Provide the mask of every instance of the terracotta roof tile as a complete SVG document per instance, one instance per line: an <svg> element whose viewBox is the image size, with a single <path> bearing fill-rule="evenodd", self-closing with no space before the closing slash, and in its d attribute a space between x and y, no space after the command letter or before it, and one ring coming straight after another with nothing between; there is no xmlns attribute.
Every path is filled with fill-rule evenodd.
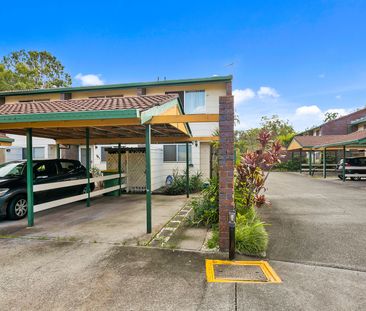
<svg viewBox="0 0 366 311"><path fill-rule="evenodd" d="M37 102L25 102L0 105L0 115L38 114L46 113L69 112L96 111L111 110L116 110L137 109L140 111L145 111L155 106L159 106L168 102L178 97L176 94L169 94L165 95L151 95L127 97L78 99L64 100Z"/></svg>
<svg viewBox="0 0 366 311"><path fill-rule="evenodd" d="M336 144L341 144L345 142L347 142L364 139L366 138L366 130L362 130L364 131L359 131L344 135L335 135L313 136L297 136L294 138L298 143L304 147L325 146L325 145Z"/></svg>

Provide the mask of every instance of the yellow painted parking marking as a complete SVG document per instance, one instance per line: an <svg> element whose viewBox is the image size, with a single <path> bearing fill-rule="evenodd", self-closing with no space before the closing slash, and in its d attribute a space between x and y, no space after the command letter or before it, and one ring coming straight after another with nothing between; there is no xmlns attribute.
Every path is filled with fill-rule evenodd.
<svg viewBox="0 0 366 311"><path fill-rule="evenodd" d="M231 283L280 283L282 282L280 278L277 274L269 264L268 262L264 261L234 261L218 260L214 260L206 259L206 272L207 282ZM256 266L260 268L265 276L267 280L266 281L258 280L241 279L223 278L216 278L215 274L214 265L225 265L248 266Z"/></svg>

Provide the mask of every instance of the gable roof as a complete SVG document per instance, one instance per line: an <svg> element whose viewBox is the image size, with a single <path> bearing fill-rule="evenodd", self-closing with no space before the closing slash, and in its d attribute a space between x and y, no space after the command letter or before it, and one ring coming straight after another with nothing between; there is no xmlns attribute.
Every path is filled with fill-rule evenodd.
<svg viewBox="0 0 366 311"><path fill-rule="evenodd" d="M6 91L0 92L0 96L32 95L34 94L57 93L74 92L85 91L108 90L118 89L137 88L157 86L183 85L190 84L209 83L218 82L228 82L232 80L232 74L227 76L218 76L199 78L188 79L166 80L147 82L128 83L93 86L70 87L54 88L40 89L20 90Z"/></svg>
<svg viewBox="0 0 366 311"><path fill-rule="evenodd" d="M312 149L323 148L334 146L341 146L351 144L355 144L362 143L366 138L366 130L360 131L351 133L346 135L335 135L313 136L295 136L289 145L288 150L308 149Z"/></svg>
<svg viewBox="0 0 366 311"><path fill-rule="evenodd" d="M135 109L141 112L156 106L160 106L175 99L178 99L178 95L174 94L169 94L165 95L152 95L138 96L122 97L100 98L77 99L53 101L25 102L0 105L0 117L2 116L32 114L57 113L77 112L98 111L105 111L122 110Z"/></svg>

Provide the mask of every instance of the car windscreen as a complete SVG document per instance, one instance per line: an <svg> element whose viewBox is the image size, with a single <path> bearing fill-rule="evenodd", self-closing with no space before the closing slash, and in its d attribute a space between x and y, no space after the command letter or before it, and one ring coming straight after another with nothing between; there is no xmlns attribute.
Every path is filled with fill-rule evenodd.
<svg viewBox="0 0 366 311"><path fill-rule="evenodd" d="M9 162L0 165L0 178L19 177L23 175L24 168L25 164L24 163L16 162Z"/></svg>

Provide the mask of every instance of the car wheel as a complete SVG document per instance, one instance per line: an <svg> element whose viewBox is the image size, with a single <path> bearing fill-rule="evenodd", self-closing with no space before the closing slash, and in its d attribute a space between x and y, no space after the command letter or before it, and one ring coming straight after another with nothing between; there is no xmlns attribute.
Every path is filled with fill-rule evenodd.
<svg viewBox="0 0 366 311"><path fill-rule="evenodd" d="M351 177L350 179L353 181L360 181L361 179L361 177Z"/></svg>
<svg viewBox="0 0 366 311"><path fill-rule="evenodd" d="M11 200L8 206L8 217L13 220L16 220L24 218L27 214L27 201L26 197L21 195L22 196L17 196Z"/></svg>

